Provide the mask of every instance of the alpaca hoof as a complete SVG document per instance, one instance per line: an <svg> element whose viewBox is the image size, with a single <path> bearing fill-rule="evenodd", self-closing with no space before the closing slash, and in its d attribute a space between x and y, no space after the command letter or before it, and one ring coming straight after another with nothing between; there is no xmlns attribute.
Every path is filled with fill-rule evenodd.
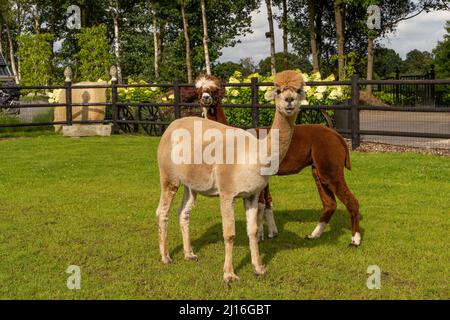
<svg viewBox="0 0 450 320"><path fill-rule="evenodd" d="M272 239L278 236L278 231L274 232L270 232L268 235L268 238L271 239Z"/></svg>
<svg viewBox="0 0 450 320"><path fill-rule="evenodd" d="M257 276L261 276L266 274L267 272L267 268L263 265L258 266L254 267L254 271Z"/></svg>
<svg viewBox="0 0 450 320"><path fill-rule="evenodd" d="M162 257L162 261L164 264L168 264L172 263L172 260L169 255L165 255L167 256Z"/></svg>
<svg viewBox="0 0 450 320"><path fill-rule="evenodd" d="M258 242L263 241L264 241L264 233L262 232L260 233L258 233L257 238L258 238Z"/></svg>
<svg viewBox="0 0 450 320"><path fill-rule="evenodd" d="M192 253L185 255L185 260L192 261L196 261L197 263L198 259L198 256Z"/></svg>
<svg viewBox="0 0 450 320"><path fill-rule="evenodd" d="M352 239L350 245L356 247L360 245L361 241L361 236L359 232L356 232L354 236L352 236Z"/></svg>
<svg viewBox="0 0 450 320"><path fill-rule="evenodd" d="M229 273L224 273L224 281L227 283L231 283L239 280L239 277L233 272L227 272Z"/></svg>
<svg viewBox="0 0 450 320"><path fill-rule="evenodd" d="M305 238L305 239L310 240L314 240L319 238L319 236L309 235L308 234Z"/></svg>

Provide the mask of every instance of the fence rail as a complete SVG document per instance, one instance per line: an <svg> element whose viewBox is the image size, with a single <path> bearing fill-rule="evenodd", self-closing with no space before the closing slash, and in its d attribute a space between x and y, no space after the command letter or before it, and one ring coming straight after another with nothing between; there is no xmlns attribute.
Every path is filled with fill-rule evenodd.
<svg viewBox="0 0 450 320"><path fill-rule="evenodd" d="M85 124L112 124L114 133L119 132L121 124L146 125L158 125L163 126L171 123L160 119L147 120L137 119L119 119L120 108L133 106L140 107L173 107L174 119L181 118L183 107L198 107L199 103L189 103L181 101L181 88L193 86L190 84L177 82L165 84L119 84L113 71L110 85L73 85L70 76L70 72L65 71L66 79L64 86L16 86L0 87L0 89L31 90L41 90L64 89L66 94L66 103L28 104L17 104L12 108L66 107L66 121L59 121L32 123L0 123L0 128L11 127L16 127ZM361 105L359 99L359 93L361 86L370 85L450 85L450 80L429 80L423 79L417 80L360 80L358 75L354 75L350 81L340 81L306 82L307 86L345 86L350 87L351 97L348 102L338 105L319 105L302 106L302 110L332 110L344 120L345 125L336 124L336 131L351 138L353 150L360 145L362 135L435 138L450 139L450 131L445 133L385 130L361 129L361 112L368 111L388 112L433 113L445 113L450 116L450 108L436 107L423 107L373 106ZM146 102L135 103L131 102L119 102L118 97L118 88L137 88L140 87L159 87L173 90L174 96L173 103ZM246 87L251 89L251 100L249 104L224 104L223 108L249 108L252 112L252 127L259 127L259 110L266 108L273 108L272 104L260 104L258 100L259 86L273 86L273 83L259 82L257 78L253 78L250 83L225 83L224 87ZM72 89L87 89L89 88L99 88L111 90L111 101L102 103L72 103ZM74 121L72 117L72 107L89 107L91 106L106 106L111 108L111 118L100 121ZM2 109L7 107L0 105L0 114ZM446 125L450 127L450 122Z"/></svg>

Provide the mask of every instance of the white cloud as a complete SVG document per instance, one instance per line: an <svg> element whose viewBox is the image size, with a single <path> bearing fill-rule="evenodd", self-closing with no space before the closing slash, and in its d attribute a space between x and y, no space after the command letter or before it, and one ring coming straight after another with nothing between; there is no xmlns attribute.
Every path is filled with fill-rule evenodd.
<svg viewBox="0 0 450 320"><path fill-rule="evenodd" d="M270 55L270 43L268 38L266 38L265 33L269 31L267 16L267 10L264 2L260 8L252 13L252 23L251 28L254 32L240 38L241 42L234 47L229 47L222 49L222 55L219 59L220 62L230 61L237 62L242 58L251 57L257 63ZM275 43L276 51L279 52L283 50L282 37L282 31L275 20L274 22L275 34ZM278 8L273 8L273 14L278 14L279 12Z"/></svg>
<svg viewBox="0 0 450 320"><path fill-rule="evenodd" d="M442 40L446 31L444 28L446 21L450 20L450 11L435 11L437 12L423 13L409 20L404 21L399 24L395 33L387 37L380 42L387 47L396 50L402 58L406 58L406 53L414 49L417 49L421 51L431 51L436 45L438 41Z"/></svg>
<svg viewBox="0 0 450 320"><path fill-rule="evenodd" d="M409 20L400 23L395 33L388 36L380 42L385 46L396 50L404 59L407 52L415 49L431 51L446 32L444 28L445 22L450 19L450 11L439 11L437 12L423 13ZM219 59L220 62L230 61L237 62L242 58L251 57L257 63L262 59L270 55L270 42L264 35L268 30L267 14L264 2L260 9L252 13L252 27L253 33L240 38L241 42L234 47L224 48L222 51L223 55ZM276 52L282 51L282 32L277 23L275 21L275 36ZM274 13L279 13L278 9L274 8Z"/></svg>

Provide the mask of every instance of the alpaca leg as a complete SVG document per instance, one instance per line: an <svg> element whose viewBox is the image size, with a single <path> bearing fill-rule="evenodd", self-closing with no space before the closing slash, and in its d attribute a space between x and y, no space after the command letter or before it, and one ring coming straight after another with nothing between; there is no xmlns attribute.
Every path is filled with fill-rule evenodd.
<svg viewBox="0 0 450 320"><path fill-rule="evenodd" d="M257 275L262 275L266 273L266 268L263 266L259 252L258 239L258 221L257 217L258 213L258 197L254 196L253 197L245 199L244 200L246 210L247 230L247 235L248 233L250 247L252 264Z"/></svg>
<svg viewBox="0 0 450 320"><path fill-rule="evenodd" d="M178 189L178 185L170 183L171 182L161 180L161 192L159 204L156 213L157 215L159 234L160 251L162 262L165 263L169 263L172 261L169 254L167 236L167 228L169 211L170 211L173 199Z"/></svg>
<svg viewBox="0 0 450 320"><path fill-rule="evenodd" d="M265 189L260 193L258 201L258 214L257 218L258 224L258 240L263 242L264 238L264 230L263 221L265 209ZM245 199L244 201L244 206L245 204Z"/></svg>
<svg viewBox="0 0 450 320"><path fill-rule="evenodd" d="M341 179L333 184L335 191L334 191L338 198L343 202L347 209L350 215L352 227L352 234L351 245L355 246L359 246L361 241L361 237L359 225L360 214L359 213L359 205L358 201L352 193L348 187L343 177Z"/></svg>
<svg viewBox="0 0 450 320"><path fill-rule="evenodd" d="M263 221L265 210L265 204L263 203L258 203L258 212L257 217L258 231L257 238L258 236L258 241L264 241L264 228Z"/></svg>
<svg viewBox="0 0 450 320"><path fill-rule="evenodd" d="M273 208L271 203L270 206L265 208L265 215L268 226L268 238L270 239L274 238L278 236L278 230L274 219Z"/></svg>
<svg viewBox="0 0 450 320"><path fill-rule="evenodd" d="M310 239L315 239L320 237L323 231L330 220L332 216L335 211L337 206L335 197L332 191L321 181L317 168L313 168L312 173L319 193L323 206L323 210L318 224L311 234L306 237Z"/></svg>
<svg viewBox="0 0 450 320"><path fill-rule="evenodd" d="M233 245L235 237L235 227L234 204L235 200L232 198L221 197L220 202L222 219L223 229L223 233L225 248L224 276L224 282L231 282L240 278L234 273L232 258L233 250Z"/></svg>
<svg viewBox="0 0 450 320"><path fill-rule="evenodd" d="M265 189L264 188L265 198L265 215L268 226L268 238L273 238L277 236L278 234L278 230L274 219L273 210L272 197L270 193L269 187L268 183Z"/></svg>
<svg viewBox="0 0 450 320"><path fill-rule="evenodd" d="M184 253L186 260L198 260L197 256L193 252L190 241L189 230L190 214L194 206L196 195L192 190L185 186L184 190L184 194L182 203L178 211L179 216L179 220L182 233Z"/></svg>

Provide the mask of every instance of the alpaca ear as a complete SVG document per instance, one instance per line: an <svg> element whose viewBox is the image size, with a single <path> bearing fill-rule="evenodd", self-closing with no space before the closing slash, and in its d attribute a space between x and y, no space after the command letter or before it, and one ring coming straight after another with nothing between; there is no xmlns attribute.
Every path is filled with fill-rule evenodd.
<svg viewBox="0 0 450 320"><path fill-rule="evenodd" d="M299 97L301 101L306 99L306 94L303 88L298 90Z"/></svg>
<svg viewBox="0 0 450 320"><path fill-rule="evenodd" d="M269 101L270 101L274 100L277 94L277 90L276 88L272 90L267 92L265 95L265 99Z"/></svg>

